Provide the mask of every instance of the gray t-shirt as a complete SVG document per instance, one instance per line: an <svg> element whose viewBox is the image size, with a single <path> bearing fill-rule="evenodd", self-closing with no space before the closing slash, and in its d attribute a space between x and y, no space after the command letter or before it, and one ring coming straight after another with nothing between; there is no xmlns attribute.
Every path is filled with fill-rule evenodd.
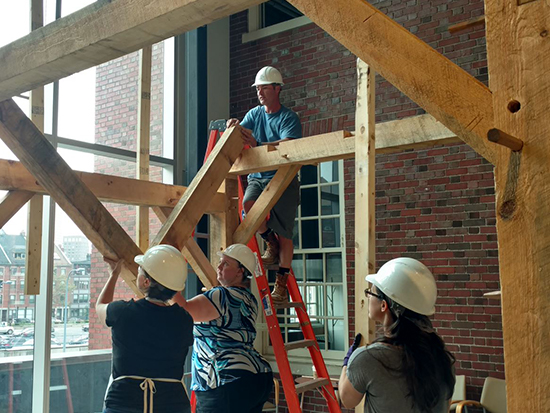
<svg viewBox="0 0 550 413"><path fill-rule="evenodd" d="M350 358L347 370L347 377L357 391L366 395L364 413L421 413L418 409L412 407L412 399L406 395L409 393L405 377L397 371L391 370L400 368L402 354L400 348L380 343L374 343L367 347L363 347L355 351ZM445 398L446 389L442 387L443 396L436 407L431 413L448 413L449 401ZM390 366L389 370L383 365Z"/></svg>

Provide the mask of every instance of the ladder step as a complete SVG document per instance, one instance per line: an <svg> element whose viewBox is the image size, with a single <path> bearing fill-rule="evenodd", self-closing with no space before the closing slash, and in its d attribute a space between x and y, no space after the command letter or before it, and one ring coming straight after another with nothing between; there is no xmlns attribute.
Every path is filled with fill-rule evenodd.
<svg viewBox="0 0 550 413"><path fill-rule="evenodd" d="M330 380L326 378L318 378L296 385L296 390L297 394L300 394L305 392L311 390L330 384Z"/></svg>
<svg viewBox="0 0 550 413"><path fill-rule="evenodd" d="M277 309L293 308L304 307L304 304L301 302L289 302L285 303L280 303L278 304L274 303L274 308Z"/></svg>
<svg viewBox="0 0 550 413"><path fill-rule="evenodd" d="M290 350L301 348L305 348L313 346L315 346L315 340L307 339L303 339L305 340L299 340L295 341L285 344L285 348L287 352Z"/></svg>

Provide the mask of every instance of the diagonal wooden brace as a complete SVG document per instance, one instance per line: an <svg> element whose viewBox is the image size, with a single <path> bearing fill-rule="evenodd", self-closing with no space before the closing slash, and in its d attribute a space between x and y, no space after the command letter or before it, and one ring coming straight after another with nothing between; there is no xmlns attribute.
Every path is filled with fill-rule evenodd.
<svg viewBox="0 0 550 413"><path fill-rule="evenodd" d="M265 219L270 210L277 202L290 183L296 175L301 166L299 164L280 167L275 175L266 187L247 214L245 218L239 226L233 235L233 242L238 243L247 244Z"/></svg>
<svg viewBox="0 0 550 413"><path fill-rule="evenodd" d="M231 167L243 149L243 144L241 136L241 126L227 129L216 145L206 161L192 181L183 195L151 244L151 246L161 244L170 244L182 250L205 211L205 207L216 193Z"/></svg>
<svg viewBox="0 0 550 413"><path fill-rule="evenodd" d="M122 272L123 278L136 294L141 297L142 295L135 283L138 265L134 262L134 257L142 252L124 230L90 190L83 183L39 130L25 115L13 100L9 99L0 103L0 136L25 167L30 171L56 202L67 214L103 256L113 259L123 259L130 271Z"/></svg>
<svg viewBox="0 0 550 413"><path fill-rule="evenodd" d="M185 246L182 250L182 254L193 269L205 287L209 289L218 284L216 271L195 240L191 237L186 241ZM166 221L172 210L171 208L153 207L153 210L162 223Z"/></svg>

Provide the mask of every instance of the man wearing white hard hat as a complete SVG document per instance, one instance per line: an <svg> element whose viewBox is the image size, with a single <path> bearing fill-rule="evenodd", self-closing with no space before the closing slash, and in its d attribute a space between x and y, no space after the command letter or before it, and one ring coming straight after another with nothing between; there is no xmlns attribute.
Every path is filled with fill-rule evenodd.
<svg viewBox="0 0 550 413"><path fill-rule="evenodd" d="M455 382L453 366L455 358L446 348L444 342L435 331L428 316L434 314L437 295L437 288L433 275L425 265L415 259L402 257L391 260L384 264L376 274L367 275L366 280L373 284L363 292L368 300L369 318L382 325L381 336L372 344L359 348L359 334L344 360L342 372L339 382L339 394L344 407L351 408L357 406L365 397L364 412L437 413L448 413Z"/></svg>
<svg viewBox="0 0 550 413"><path fill-rule="evenodd" d="M195 321L192 363L192 382L191 387L197 398L196 413L260 413L265 402L269 398L273 385L273 375L269 364L254 348L254 340L256 336L255 324L258 313L258 303L250 289L250 281L256 270L256 255L244 244L234 244L219 252L220 260L217 270L217 278L220 284L204 293L186 301L179 293L176 297L176 302L185 308L191 315Z"/></svg>
<svg viewBox="0 0 550 413"><path fill-rule="evenodd" d="M105 399L105 413L134 413L153 412L153 404L155 413L190 413L190 404L183 384L184 364L189 348L193 343L193 320L187 311L176 304L172 306L169 302L177 292L184 289L187 276L187 264L180 251L169 245L157 245L147 250L145 254L136 256L134 261L139 265L137 281L138 288L144 295L145 299L124 301L113 301L115 286L121 271L127 271L122 260L118 262L105 258L111 269L110 276L96 302L96 311L102 323L111 328L112 342L112 373Z"/></svg>
<svg viewBox="0 0 550 413"><path fill-rule="evenodd" d="M275 67L267 66L259 70L252 85L255 89L260 104L247 113L241 122L234 118L227 120L227 128L239 124L244 128L242 133L244 143L252 147L263 145L276 145L283 141L302 137L302 130L300 121L296 113L282 105L280 101L281 89L284 83L281 73ZM292 237L296 211L300 201L299 194L299 180L295 177L270 213L269 219L262 224L258 231L267 244L267 249L262 258L265 265L279 264L279 269L277 273L276 282L272 297L275 302L288 302L288 295L286 284L293 256L293 244ZM248 212L277 171L266 171L248 175L248 185L245 192L243 202L245 212Z"/></svg>

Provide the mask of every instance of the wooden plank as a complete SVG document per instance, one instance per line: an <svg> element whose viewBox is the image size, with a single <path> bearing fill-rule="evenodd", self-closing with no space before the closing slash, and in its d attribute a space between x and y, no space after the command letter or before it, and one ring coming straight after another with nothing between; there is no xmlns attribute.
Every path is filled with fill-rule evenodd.
<svg viewBox="0 0 550 413"><path fill-rule="evenodd" d="M290 0L291 3L358 57L369 64L372 68L441 122L472 147L479 154L494 164L498 152L502 149L489 145L486 140L487 131L493 127L493 105L491 92L487 87L425 43L364 0Z"/></svg>
<svg viewBox="0 0 550 413"><path fill-rule="evenodd" d="M191 266L205 287L209 289L219 284L216 271L202 251L200 247L191 236L186 242L185 246L182 250L182 253L187 261ZM165 223L172 210L171 208L153 207L153 210L159 218L162 223Z"/></svg>
<svg viewBox="0 0 550 413"><path fill-rule="evenodd" d="M202 283L208 290L219 284L217 277L217 272L194 239L191 237L186 240L185 248L182 251L183 255L192 267Z"/></svg>
<svg viewBox="0 0 550 413"><path fill-rule="evenodd" d="M28 205L27 221L26 254L25 286L24 291L25 295L36 295L40 294L41 263L43 216L43 195L34 195L31 199Z"/></svg>
<svg viewBox="0 0 550 413"><path fill-rule="evenodd" d="M121 204L168 207L174 207L187 188L183 186L171 185L153 182L141 181L134 179L102 174L74 171L78 177L101 201ZM0 160L0 190L23 190L43 194L48 193L27 170L20 162L4 160ZM217 213L225 210L225 196L222 192L214 194L205 209L205 213Z"/></svg>
<svg viewBox="0 0 550 413"><path fill-rule="evenodd" d="M245 219L241 223L233 235L233 242L238 243L247 244L254 235L271 210L298 172L301 166L299 165L290 165L280 167L274 176L246 215Z"/></svg>
<svg viewBox="0 0 550 413"><path fill-rule="evenodd" d="M489 70L495 113L495 127L523 141L523 149L519 152L512 152L508 149L501 152L495 170L497 219L506 382L508 412L547 412L550 402L550 315L550 204L548 195L550 191L550 117L550 100L547 95L550 90L550 35L550 2L536 1L524 5L504 0L486 0L485 5Z"/></svg>
<svg viewBox="0 0 550 413"><path fill-rule="evenodd" d="M237 126L226 130L201 168L195 176L184 194L153 241L151 245L170 244L181 250L192 233L195 227L204 213L204 207L210 200L220 186L234 162L241 152L243 147L241 135L241 127Z"/></svg>
<svg viewBox="0 0 550 413"><path fill-rule="evenodd" d="M27 251L25 263L25 286L24 290L26 295L38 295L40 292L40 282L42 261L41 256L42 249L43 195L36 194L28 204L27 223L26 250ZM39 87L32 91L30 95L30 119L43 134L44 130L44 87ZM44 6L42 0L31 0L31 32L43 27L43 12Z"/></svg>
<svg viewBox="0 0 550 413"><path fill-rule="evenodd" d="M103 256L113 259L124 259L129 270L122 273L122 277L138 296L143 296L135 284L138 266L134 261L134 257L142 252L95 196L82 182L37 128L24 114L12 99L0 102L0 136L25 167L31 172L57 203L67 214Z"/></svg>
<svg viewBox="0 0 550 413"><path fill-rule="evenodd" d="M33 197L34 193L27 191L13 190L8 192L0 202L0 228L2 228L23 206Z"/></svg>
<svg viewBox="0 0 550 413"><path fill-rule="evenodd" d="M142 49L140 55L140 69L138 81L138 97L139 97L137 118L139 122L138 135L136 171L136 179L149 181L150 132L150 119L151 113L150 109L151 105L151 74L152 52L152 46L148 45ZM149 208L146 206L137 206L136 211L137 244L144 251L148 249L149 243Z"/></svg>
<svg viewBox="0 0 550 413"><path fill-rule="evenodd" d="M226 199L226 208L225 212L213 214L209 215L209 249L212 266L217 267L219 259L217 252L222 251L227 247L233 243L233 234L239 225L238 196L238 182L236 177L232 176L228 176L220 188L224 188Z"/></svg>
<svg viewBox="0 0 550 413"><path fill-rule="evenodd" d="M301 164L312 164L341 159L355 158L355 140L349 137L350 132L340 131L284 142L276 146L262 146L246 150L237 160L231 170L230 174L246 174L257 171L264 171L276 169L282 165ZM420 115L400 120L391 121L377 124L376 152L381 154L398 152L407 149L432 147L437 145L457 143L462 141L442 124L429 115Z"/></svg>
<svg viewBox="0 0 550 413"><path fill-rule="evenodd" d="M375 337L375 323L369 319L368 308L368 299L363 293L369 283L365 280L365 276L376 272L375 258L375 148L375 72L365 63L358 58L357 63L357 92L355 121L356 125L355 186L355 321L355 333L361 333L364 338L364 342L371 342Z"/></svg>
<svg viewBox="0 0 550 413"><path fill-rule="evenodd" d="M114 59L165 39L194 29L261 3L261 0L101 0L33 32L28 35L0 49L0 101L59 79L69 75Z"/></svg>
<svg viewBox="0 0 550 413"><path fill-rule="evenodd" d="M375 72L360 59L357 59L357 91L355 121L355 258L355 334L361 333L362 337L361 345L372 342L375 337L375 322L369 318L369 300L363 292L370 285L365 279L365 275L375 273L375 161ZM365 397L355 408L356 413L364 412Z"/></svg>

